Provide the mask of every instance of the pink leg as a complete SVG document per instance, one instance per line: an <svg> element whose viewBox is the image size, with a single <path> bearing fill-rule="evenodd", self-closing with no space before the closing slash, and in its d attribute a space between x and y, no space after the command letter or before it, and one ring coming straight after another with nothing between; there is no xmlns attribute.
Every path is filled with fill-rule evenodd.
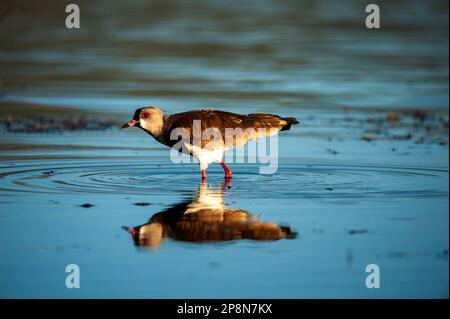
<svg viewBox="0 0 450 319"><path fill-rule="evenodd" d="M227 179L231 178L232 172L227 166L224 162L222 162L220 163L223 168L225 171L225 178Z"/></svg>
<svg viewBox="0 0 450 319"><path fill-rule="evenodd" d="M201 170L202 180L203 181L207 180L206 179L206 170Z"/></svg>

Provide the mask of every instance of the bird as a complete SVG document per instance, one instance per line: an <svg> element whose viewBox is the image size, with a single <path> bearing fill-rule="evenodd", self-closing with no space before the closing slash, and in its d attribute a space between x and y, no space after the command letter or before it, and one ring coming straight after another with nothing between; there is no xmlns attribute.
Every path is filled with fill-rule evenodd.
<svg viewBox="0 0 450 319"><path fill-rule="evenodd" d="M165 238L171 238L177 241L200 243L237 240L244 239L266 241L271 241L283 239L293 239L297 238L297 232L287 226L281 226L271 222L263 222L258 219L259 216L238 208L230 208L224 202L224 193L229 189L231 181L227 180L219 187L209 187L208 183L202 182L197 192L192 199L188 199L153 215L147 223L133 227L121 227L130 234L136 246L152 250L160 247Z"/></svg>
<svg viewBox="0 0 450 319"><path fill-rule="evenodd" d="M225 151L245 144L249 141L276 135L281 131L290 130L292 126L300 122L294 117L283 117L271 114L255 113L243 115L225 111L207 109L193 110L169 115L165 114L159 107L150 106L138 108L135 112L133 118L122 126L122 129L133 127L140 128L162 144L194 157L198 160L201 172L202 180L206 180L206 170L211 163L216 162L220 163L225 173L225 179L231 179L233 173L223 160ZM229 132L234 132L234 135Z"/></svg>

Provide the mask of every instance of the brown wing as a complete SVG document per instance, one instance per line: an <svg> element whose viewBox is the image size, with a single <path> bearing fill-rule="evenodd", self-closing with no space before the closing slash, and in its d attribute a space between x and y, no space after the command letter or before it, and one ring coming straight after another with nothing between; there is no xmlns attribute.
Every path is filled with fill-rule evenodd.
<svg viewBox="0 0 450 319"><path fill-rule="evenodd" d="M234 113L216 110L195 110L171 115L166 118L166 126L164 139L169 146L173 146L178 140L171 140L170 135L173 130L179 128L183 129L190 137L190 143L193 143L194 120L200 120L200 126L204 139L202 139L202 149L207 144L213 142L216 137L215 132L220 133L220 143L228 148L230 147L243 145L249 140L273 135L284 129L288 126L298 123L294 118L283 118L279 116L270 114L256 114L242 115ZM209 137L204 135L209 128Z"/></svg>

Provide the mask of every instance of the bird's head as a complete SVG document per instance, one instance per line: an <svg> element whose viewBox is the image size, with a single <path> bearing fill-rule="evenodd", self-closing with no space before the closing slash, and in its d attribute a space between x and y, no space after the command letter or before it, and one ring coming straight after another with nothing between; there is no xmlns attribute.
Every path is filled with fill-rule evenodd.
<svg viewBox="0 0 450 319"><path fill-rule="evenodd" d="M159 135L163 125L163 119L164 121L163 113L161 109L157 107L144 107L136 110L134 114L133 119L123 125L122 128L123 129L134 126L141 128L155 136Z"/></svg>
<svg viewBox="0 0 450 319"><path fill-rule="evenodd" d="M163 225L157 222L149 222L149 223L136 227L130 227L124 226L121 228L125 230L131 234L133 240L136 246L139 246L145 249L152 250L156 250L160 247L163 242L164 238L164 229Z"/></svg>

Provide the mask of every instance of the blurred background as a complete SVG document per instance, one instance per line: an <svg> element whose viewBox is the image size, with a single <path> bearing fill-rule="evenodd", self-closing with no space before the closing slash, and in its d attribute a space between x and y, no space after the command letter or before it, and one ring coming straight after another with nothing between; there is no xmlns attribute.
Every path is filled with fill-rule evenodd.
<svg viewBox="0 0 450 319"><path fill-rule="evenodd" d="M0 86L2 100L17 101L37 104L80 107L105 111L127 111L141 105L159 105L170 110L187 109L197 106L220 106L230 108L340 108L345 107L403 109L407 108L448 109L448 1L378 1L381 11L381 29L366 29L365 24L367 1L354 0L336 1L160 1L77 1L81 12L81 28L68 30L65 26L65 1L6 1L1 3L0 18L1 79Z"/></svg>

